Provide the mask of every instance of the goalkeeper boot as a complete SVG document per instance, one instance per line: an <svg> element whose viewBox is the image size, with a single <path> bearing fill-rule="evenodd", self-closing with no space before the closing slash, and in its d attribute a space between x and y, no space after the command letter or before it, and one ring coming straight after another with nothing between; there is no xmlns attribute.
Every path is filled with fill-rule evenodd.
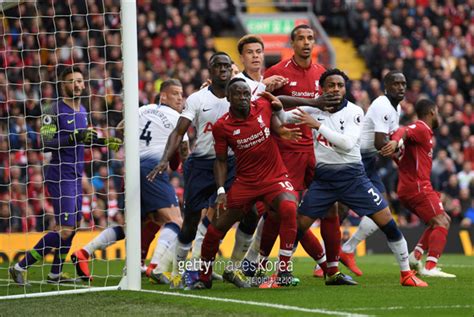
<svg viewBox="0 0 474 317"><path fill-rule="evenodd" d="M358 276L362 276L362 272L358 267L356 263L354 253L346 253L341 250L340 255L340 261L351 271Z"/></svg>
<svg viewBox="0 0 474 317"><path fill-rule="evenodd" d="M71 254L71 259L76 268L77 273L83 280L88 281L92 281L93 279L90 273L89 266L88 267L89 260L89 256L88 252L83 249L81 249Z"/></svg>
<svg viewBox="0 0 474 317"><path fill-rule="evenodd" d="M150 273L149 280L152 284L162 284L166 285L170 284L171 274L170 272L157 272L153 271Z"/></svg>
<svg viewBox="0 0 474 317"><path fill-rule="evenodd" d="M414 250L409 255L408 259L409 261L410 268L418 273L420 273L421 272L423 267L422 262L421 260L416 259Z"/></svg>
<svg viewBox="0 0 474 317"><path fill-rule="evenodd" d="M27 271L26 269L22 270L15 268L15 266L13 266L9 268L9 273L11 278L14 282L20 286L25 286L30 287L31 285L27 280Z"/></svg>
<svg viewBox="0 0 474 317"><path fill-rule="evenodd" d="M400 282L402 286L419 287L426 287L429 285L428 284L416 276L416 272L414 271L408 271L404 272L401 272L401 275Z"/></svg>
<svg viewBox="0 0 474 317"><path fill-rule="evenodd" d="M223 275L222 274L223 280L233 284L239 288L250 288L251 286L247 278L240 269L233 270L229 270L225 269Z"/></svg>
<svg viewBox="0 0 474 317"><path fill-rule="evenodd" d="M71 277L68 273L62 272L58 274L55 274L49 273L47 279L47 283L54 284L70 283L74 283L78 280L76 279Z"/></svg>
<svg viewBox="0 0 474 317"><path fill-rule="evenodd" d="M338 272L330 276L327 276L326 279L325 284L329 286L342 285L358 285L358 283L351 278L351 277L340 272Z"/></svg>

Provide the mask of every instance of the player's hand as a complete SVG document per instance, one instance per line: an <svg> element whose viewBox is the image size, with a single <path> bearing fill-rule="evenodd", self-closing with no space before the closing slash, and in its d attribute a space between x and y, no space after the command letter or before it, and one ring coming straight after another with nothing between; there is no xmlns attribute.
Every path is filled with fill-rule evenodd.
<svg viewBox="0 0 474 317"><path fill-rule="evenodd" d="M97 143L98 139L98 134L96 133L98 132L93 129L82 129L78 130L75 130L73 134L70 135L70 140L74 143L82 143L86 145L90 145L94 143Z"/></svg>
<svg viewBox="0 0 474 317"><path fill-rule="evenodd" d="M110 150L116 152L119 150L123 143L121 139L119 138L114 137L110 137L105 139L104 143L109 149Z"/></svg>
<svg viewBox="0 0 474 317"><path fill-rule="evenodd" d="M385 144L379 152L381 156L385 157L389 157L393 155L397 149L398 143L397 141L391 140Z"/></svg>
<svg viewBox="0 0 474 317"><path fill-rule="evenodd" d="M341 97L335 94L329 93L324 93L313 101L315 101L315 103L316 107L324 111L331 112L338 106L340 105L341 101Z"/></svg>
<svg viewBox="0 0 474 317"><path fill-rule="evenodd" d="M295 117L299 122L296 124L306 124L308 127L318 129L321 125L321 123L314 118L309 114L300 108L297 108L297 111L293 113Z"/></svg>
<svg viewBox="0 0 474 317"><path fill-rule="evenodd" d="M147 176L147 180L151 182L153 182L157 175L160 174L161 174L168 169L169 163L169 162L165 160L161 160L159 164L157 164L154 168Z"/></svg>
<svg viewBox="0 0 474 317"><path fill-rule="evenodd" d="M293 128L288 128L284 126L280 126L278 130L278 133L281 138L288 140L299 141L297 140L301 139L302 135L301 129L299 127Z"/></svg>
<svg viewBox="0 0 474 317"><path fill-rule="evenodd" d="M266 91L271 92L282 87L288 83L289 82L288 78L278 75L273 75L269 77L268 77L263 80L263 82L266 86Z"/></svg>
<svg viewBox="0 0 474 317"><path fill-rule="evenodd" d="M227 208L227 195L224 193L217 195L216 202L216 217L218 218L221 212L225 211Z"/></svg>
<svg viewBox="0 0 474 317"><path fill-rule="evenodd" d="M283 109L283 105L282 103L277 97L266 91L259 93L259 96L264 98L268 100L271 104L272 108L274 111L278 111Z"/></svg>

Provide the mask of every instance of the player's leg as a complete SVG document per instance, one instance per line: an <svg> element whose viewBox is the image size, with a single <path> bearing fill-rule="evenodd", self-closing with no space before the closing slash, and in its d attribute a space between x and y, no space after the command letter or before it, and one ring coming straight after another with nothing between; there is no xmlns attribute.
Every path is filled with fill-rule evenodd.
<svg viewBox="0 0 474 317"><path fill-rule="evenodd" d="M324 274L327 274L327 268L326 255L324 250L321 244L317 238L312 232L309 228L310 228L315 219L304 215L298 214L297 219L297 229L298 227L297 235L297 239L301 244L307 254L311 256L317 263L324 276Z"/></svg>
<svg viewBox="0 0 474 317"><path fill-rule="evenodd" d="M173 262L176 239L181 227L182 223L181 213L178 207L173 206L166 208L162 208L157 211L158 215L157 215L160 220L164 224L157 242L149 267L150 271L151 271L149 275L151 279L160 284L169 284L169 276L164 272L168 272Z"/></svg>
<svg viewBox="0 0 474 317"><path fill-rule="evenodd" d="M202 243L208 227L211 222L212 219L215 211L213 207L208 207L202 211L203 215L201 220L198 226L192 249L192 258L194 259L198 259L200 258Z"/></svg>
<svg viewBox="0 0 474 317"><path fill-rule="evenodd" d="M454 278L456 275L443 272L437 266L437 262L445 247L451 220L444 210L438 194L434 191L420 193L414 197L407 203L403 196L402 198L402 202L410 207L409 209L415 213L419 217L428 225L431 230L425 230L422 243L427 243L428 254L425 265L419 273L424 276L437 277Z"/></svg>
<svg viewBox="0 0 474 317"><path fill-rule="evenodd" d="M236 231L235 238L235 242L233 250L231 255L230 262L231 267L230 270L232 271L240 267L241 262L249 249L256 228L258 223L258 216L257 211L253 205L248 211L245 211L245 217L240 221Z"/></svg>
<svg viewBox="0 0 474 317"><path fill-rule="evenodd" d="M243 209L236 209L228 208L219 212L219 217L215 217L209 226L202 245L201 256L201 268L199 274L199 281L194 284L192 289L212 288L212 265L218 250L220 240L224 238L227 232L235 222L240 221L244 214Z"/></svg>
<svg viewBox="0 0 474 317"><path fill-rule="evenodd" d="M265 212L265 206L263 202L258 202L254 205L257 209L257 212L259 216L259 220L252 240L249 248L242 262L242 269L243 273L247 276L253 276L256 271L256 265L259 257L261 241L265 218L268 216Z"/></svg>

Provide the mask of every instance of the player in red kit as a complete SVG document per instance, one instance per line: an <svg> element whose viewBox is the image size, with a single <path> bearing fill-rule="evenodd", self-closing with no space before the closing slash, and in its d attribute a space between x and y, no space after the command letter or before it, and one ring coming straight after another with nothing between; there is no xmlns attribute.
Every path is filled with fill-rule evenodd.
<svg viewBox="0 0 474 317"><path fill-rule="evenodd" d="M270 135L270 127L273 110L281 110L282 106L279 100L269 94L265 96L272 100L271 104L266 98L260 98L251 104L251 90L243 78L234 78L229 83L227 89L227 97L230 104L229 112L219 119L214 126L213 131L215 142L216 158L214 169L217 187L218 216L214 218L212 223L209 227L202 245L201 256L202 263L199 280L193 285L192 289L202 289L211 288L212 263L218 250L219 242L234 223L246 217L245 213L257 201L263 201L272 207L278 214L279 220L280 248L278 268L278 274L280 285L288 285L293 283L290 258L296 237L296 207L297 203L296 194L291 183L274 139ZM223 186L227 173L227 152L228 146L234 151L237 163L236 177L230 190L227 194ZM277 217L271 213L268 217ZM251 285L242 285L246 287Z"/></svg>
<svg viewBox="0 0 474 317"><path fill-rule="evenodd" d="M312 62L312 53L315 41L314 32L310 26L304 24L295 27L292 31L290 37L294 54L291 59L284 60L268 69L265 73L265 78L280 74L288 79L286 84L272 92L276 96L285 104L285 108L291 105L295 107L304 104L318 107L338 104L338 99L330 94L320 96L319 80L321 75L326 70L322 65ZM306 126L300 125L302 136L298 141L287 140L275 135L278 146L292 183L296 191L301 194L312 181L316 162L314 150L312 130ZM339 241L336 237L341 235L339 227L339 222L337 211L334 207L331 212L321 222L321 226L325 228L323 237L326 247L328 261L335 262L339 260ZM267 218L264 223L260 248L260 256L267 256L270 252L277 235L277 226ZM318 262L324 267L325 258L323 249L311 231L307 231L305 235L300 241L305 250L310 253L318 253L322 256ZM320 269L316 269L314 275L321 278L324 272ZM308 248L316 249L309 252ZM291 124L286 127L295 127Z"/></svg>
<svg viewBox="0 0 474 317"><path fill-rule="evenodd" d="M433 130L439 126L437 105L432 100L422 99L417 102L415 106L418 119L414 124L401 128L393 134L391 142L398 142L399 154L395 160L399 167L399 179L397 193L400 200L405 207L414 213L428 225L414 250L409 257L410 265L418 269L419 273L424 276L435 277L454 278L456 275L443 272L437 267L437 262L444 249L451 220L444 209L438 193L433 189L430 179L432 166L433 144ZM424 268L421 268L421 260L424 248L420 246L427 246L428 256ZM390 143L382 149L382 153L390 148Z"/></svg>

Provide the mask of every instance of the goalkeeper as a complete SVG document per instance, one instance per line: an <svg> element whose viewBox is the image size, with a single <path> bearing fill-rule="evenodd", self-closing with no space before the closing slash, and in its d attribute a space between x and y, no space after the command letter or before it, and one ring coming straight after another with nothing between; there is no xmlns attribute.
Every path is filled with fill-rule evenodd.
<svg viewBox="0 0 474 317"><path fill-rule="evenodd" d="M69 251L78 225L82 217L81 209L83 192L81 181L84 168L84 152L85 146L97 145L102 146L108 146L109 150L117 151L122 143L120 139L114 138L98 138L97 132L92 129L88 129L88 112L81 103L81 97L85 89L85 85L82 71L76 67L72 66L67 68L60 74L60 88L63 98L50 108L43 110L41 133L44 152L52 152L50 163L45 172L45 181L54 210L56 227L54 231L49 232L41 238L32 250L28 251L22 260L9 269L10 276L19 285L28 286L26 271L33 264L42 259L53 250L55 250L53 265L46 281L50 283L57 283L74 282L66 273L62 273L62 267Z"/></svg>

